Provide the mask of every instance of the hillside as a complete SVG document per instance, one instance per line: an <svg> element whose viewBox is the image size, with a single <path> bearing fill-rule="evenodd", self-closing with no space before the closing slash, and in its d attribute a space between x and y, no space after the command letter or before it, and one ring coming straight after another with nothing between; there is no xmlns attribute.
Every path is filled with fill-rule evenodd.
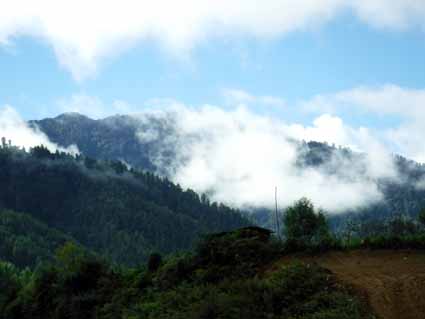
<svg viewBox="0 0 425 319"><path fill-rule="evenodd" d="M57 230L49 227L45 224L27 214L19 213L0 209L0 260L8 261L21 268L28 266L33 267L44 261L51 260L57 249L61 247L68 242L77 242L72 237Z"/></svg>
<svg viewBox="0 0 425 319"><path fill-rule="evenodd" d="M3 146L0 150L0 207L19 212L24 212L44 225L72 237L86 247L117 262L129 265L135 265L144 261L153 252L170 253L191 248L201 234L231 229L250 224L238 211L217 203L212 203L204 196L200 196L191 190L184 190L178 185L149 173L133 170L129 171L121 162L104 162L80 156L76 158L63 153L52 154L46 148L37 147L28 152L13 147ZM22 235L23 228L16 229L17 235ZM31 240L31 232L28 228L29 233L25 240Z"/></svg>
<svg viewBox="0 0 425 319"><path fill-rule="evenodd" d="M172 178L169 168L176 166L176 161L185 161L184 157L175 157L178 148L183 148L180 144L181 138L172 117L168 116L158 117L147 114L138 117L126 116L114 116L99 120L93 120L75 113L67 113L57 117L29 122L37 126L54 142L65 147L75 143L82 153L95 158L113 160L122 160L132 166ZM382 195L382 199L367 206L349 208L331 219L334 229L343 229L347 218L358 221L363 221L368 224L377 224L395 214L401 214L415 218L419 210L425 206L425 190L422 186L422 181L425 176L425 166L416 163L400 156L393 157L397 179L369 176L365 154L353 152L349 149L332 146L323 143L311 142L291 141L297 147L297 164L292 171L296 174L306 169L311 169L316 173L324 176L326 180L340 180L342 184L359 181L367 183L372 182ZM262 207L251 207L257 222L264 226L273 227L269 210ZM195 140L203 137L202 135L188 137ZM364 228L365 235L369 235L370 231Z"/></svg>
<svg viewBox="0 0 425 319"><path fill-rule="evenodd" d="M283 318L294 319L414 319L423 318L425 308L421 293L425 286L425 252L425 212L421 213L420 221L424 225L413 233L375 236L364 240L336 238L327 227L325 216L305 198L292 205L284 220L285 228L285 241L275 238L270 230L253 226L240 228L229 232L220 232L204 236L191 251L172 255L151 254L146 263L131 267L113 264L70 241L58 248L53 256L33 270L21 269L10 263L0 261L0 318L10 319L19 318L37 319L82 318L110 319L116 318L179 319L279 319Z"/></svg>
<svg viewBox="0 0 425 319"><path fill-rule="evenodd" d="M119 116L111 117L100 120L94 120L77 113L66 113L53 118L49 118L38 121L31 121L30 125L36 125L55 143L68 146L73 144L77 145L79 150L85 155L92 158L107 160L121 160L135 167L152 171L159 169L151 162L150 153L155 146L153 143L141 143L137 137L137 133L140 128L140 122L136 119L130 116ZM165 135L170 128L164 126L164 123L157 123L153 122L149 125L158 125L158 129Z"/></svg>
<svg viewBox="0 0 425 319"><path fill-rule="evenodd" d="M331 270L340 280L353 286L357 289L367 294L371 305L380 318L391 319L416 319L425 318L425 301L422 294L425 288L425 252L413 250L359 250L347 252L330 252L316 257L300 256L286 256L273 267L278 268L285 264L292 263L296 260L307 263L315 263L322 267Z"/></svg>
<svg viewBox="0 0 425 319"><path fill-rule="evenodd" d="M269 231L253 227L240 229L230 233L221 233L210 236L200 243L193 253L162 260L159 255L151 257L146 268L128 269L124 268L112 269L104 262L81 255L76 247L68 246L62 250L53 263L30 274L16 270L10 265L0 263L0 277L3 288L0 292L0 318L42 318L46 319L69 318L96 318L199 319L278 319L282 318L313 319L323 318L354 319L371 319L375 318L364 297L358 291L343 283L330 271L317 265L293 262L277 267L272 271L264 272L282 255L282 246L271 240Z"/></svg>

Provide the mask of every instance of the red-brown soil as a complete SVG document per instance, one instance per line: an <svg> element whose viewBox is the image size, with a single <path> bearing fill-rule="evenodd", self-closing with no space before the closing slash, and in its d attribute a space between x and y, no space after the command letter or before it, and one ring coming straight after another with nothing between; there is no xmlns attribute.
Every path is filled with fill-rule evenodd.
<svg viewBox="0 0 425 319"><path fill-rule="evenodd" d="M330 252L316 257L296 256L288 256L279 261L277 265L296 260L304 262L316 262L321 266L330 270L342 281L347 283L361 291L367 294L371 307L380 318L387 319L425 319L425 252L419 251L367 250L358 250L349 252Z"/></svg>

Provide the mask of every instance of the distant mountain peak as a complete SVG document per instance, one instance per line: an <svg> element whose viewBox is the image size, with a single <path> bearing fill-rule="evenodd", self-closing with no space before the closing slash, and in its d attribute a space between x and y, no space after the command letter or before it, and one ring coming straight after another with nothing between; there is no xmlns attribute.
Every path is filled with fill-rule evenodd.
<svg viewBox="0 0 425 319"><path fill-rule="evenodd" d="M54 118L54 119L59 120L70 119L74 119L78 120L83 119L90 119L90 118L84 115L77 112L66 112L64 113L63 113Z"/></svg>

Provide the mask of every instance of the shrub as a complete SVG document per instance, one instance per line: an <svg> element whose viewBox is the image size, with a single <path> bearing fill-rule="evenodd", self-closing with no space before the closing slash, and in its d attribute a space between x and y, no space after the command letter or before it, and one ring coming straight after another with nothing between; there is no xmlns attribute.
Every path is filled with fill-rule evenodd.
<svg viewBox="0 0 425 319"><path fill-rule="evenodd" d="M287 208L284 215L284 234L289 246L298 249L303 249L307 247L325 247L331 243L332 239L324 212L320 210L316 211L313 204L307 198L302 198L293 205Z"/></svg>

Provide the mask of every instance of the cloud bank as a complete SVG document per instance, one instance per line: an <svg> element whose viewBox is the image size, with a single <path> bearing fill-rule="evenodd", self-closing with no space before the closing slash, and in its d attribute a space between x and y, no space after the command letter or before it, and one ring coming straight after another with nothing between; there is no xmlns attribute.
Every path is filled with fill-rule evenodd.
<svg viewBox="0 0 425 319"><path fill-rule="evenodd" d="M114 102L112 106L105 104L99 99L83 95L76 95L62 102L61 109L69 111L82 111L98 118L115 113L131 113L140 120L140 129L137 135L142 142L157 146L151 153L151 159L161 168L161 172L183 186L207 193L215 200L238 206L272 206L274 199L274 187L278 186L280 203L284 207L302 196L310 198L318 205L332 212L365 206L380 200L382 195L376 183L377 179L388 178L398 180L392 154L397 153L420 161L425 159L425 147L420 138L425 135L425 90L404 88L394 85L384 85L377 87L359 87L339 92L318 95L308 100L289 105L284 99L277 97L257 96L241 90L229 89L223 91L226 108L209 105L194 108L170 99L164 100L158 99L148 101L141 109L153 108L135 115L140 109L121 101ZM316 141L345 146L364 154L361 159L354 162L340 156L333 156L323 167L317 168L308 167L300 168L298 164L299 154L304 152L294 140ZM0 132L11 138L15 144L28 147L43 143L54 150L58 147L50 144L46 136L36 130L29 129L12 108L6 107L0 111ZM257 114L249 110L252 104L256 110L262 105L266 108L298 110L314 116L314 120L301 123L289 123L274 116ZM378 130L373 124L355 125L352 119L359 115L362 120L375 116L384 123ZM396 117L397 121L384 124L387 118Z"/></svg>
<svg viewBox="0 0 425 319"><path fill-rule="evenodd" d="M161 171L182 185L211 195L213 199L237 206L269 206L273 204L273 187L278 186L282 205L286 205L302 196L310 197L316 203L333 212L367 205L380 200L382 196L375 180L386 178L398 180L392 154L399 154L425 163L425 147L421 140L425 133L425 90L406 88L391 84L375 87L358 87L338 92L317 95L308 100L289 104L284 98L273 96L257 96L239 89L226 89L222 91L226 108L208 105L194 108L170 99L156 99L146 102L142 109L148 110L136 115L140 109L123 102L106 105L99 99L86 96L76 95L64 102L67 110L82 111L100 117L120 112L119 104L123 113L131 113L142 122L138 136L142 142L158 146L150 155ZM334 156L327 165L318 169L298 169L297 164L299 150L293 140L316 141L348 147L354 151L365 154L360 162L354 163L342 157ZM314 116L312 120L301 123L287 122L281 118L288 112L298 112L305 119ZM254 114L250 109L265 110L264 115ZM354 124L353 118L360 119L361 125ZM170 158L169 154L171 149L174 155ZM272 107L272 115L268 114Z"/></svg>
<svg viewBox="0 0 425 319"><path fill-rule="evenodd" d="M71 146L67 148L63 148L54 143L52 143L46 135L38 129L29 127L28 125L12 107L7 105L0 108L0 138L4 137L7 140L11 140L13 146L23 147L27 150L32 147L43 145L48 148L52 152L56 152L56 150L73 154L77 154L78 150L76 146Z"/></svg>
<svg viewBox="0 0 425 319"><path fill-rule="evenodd" d="M257 39L271 39L281 37L293 31L314 29L342 14L349 12L365 23L381 29L402 30L425 27L425 2L420 0L269 0L261 4L256 0L182 0L177 2L162 0L153 1L141 0L102 1L98 0L85 1L81 0L69 1L47 0L32 1L16 0L12 1L0 0L0 44L9 45L19 36L30 36L45 40L51 45L61 65L72 73L75 79L80 80L95 73L101 61L107 58L116 56L134 45L139 41L151 41L157 43L167 51L177 55L186 55L191 49L207 39L218 38L253 37Z"/></svg>
<svg viewBox="0 0 425 319"><path fill-rule="evenodd" d="M311 126L287 123L253 113L241 106L229 111L209 105L194 109L180 104L176 104L168 109L137 115L144 124L158 120L167 131L166 135L161 134L157 126L143 127L138 135L142 143L154 142L158 143L157 152L152 152L152 158L173 181L202 193L208 193L214 200L237 206L261 206L272 207L274 200L274 186L278 187L281 206L286 206L303 196L310 198L314 203L334 213L365 206L378 201L383 197L376 184L376 178L396 178L396 173L391 156L381 144L370 135L367 129L349 127L340 118L325 114L317 118ZM341 157L332 159L326 166L326 170L298 166L299 144L293 140L313 140L349 146L369 153L361 161L353 162ZM173 155L171 160L163 155L163 150L173 150Z"/></svg>

